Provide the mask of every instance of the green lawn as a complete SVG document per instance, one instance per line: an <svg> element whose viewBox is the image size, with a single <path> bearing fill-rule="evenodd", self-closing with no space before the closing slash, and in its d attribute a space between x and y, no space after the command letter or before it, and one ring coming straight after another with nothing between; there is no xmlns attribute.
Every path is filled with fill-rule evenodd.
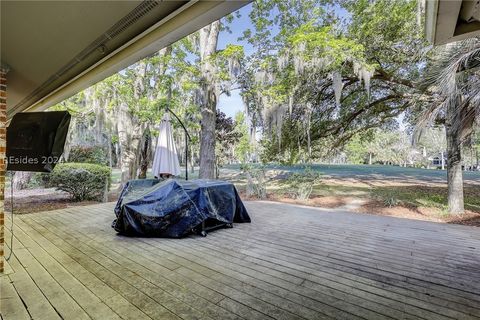
<svg viewBox="0 0 480 320"><path fill-rule="evenodd" d="M395 166L381 165L338 165L316 164L309 165L313 170L321 172L324 176L334 178L348 178L371 179L385 178L386 179L416 180L428 182L446 182L446 170L434 169L426 169ZM287 173L302 171L306 165L300 165L286 166L274 164L270 164L262 167L269 171L274 170ZM464 171L464 180L467 182L475 182L480 183L480 172ZM232 171L240 172L240 165L227 165L221 170L225 172Z"/></svg>
<svg viewBox="0 0 480 320"><path fill-rule="evenodd" d="M419 207L427 207L436 208L445 214L447 206L446 172L441 170L395 167L397 166L359 165L312 165L313 169L322 173L323 178L319 183L314 185L311 197L343 197L373 199L388 207L401 205L414 208ZM291 166L269 165L264 167L268 175L274 175L274 178L268 179L267 186L267 192L272 195L292 197L292 189L287 180L288 175L294 172L301 172L305 166ZM473 183L480 183L480 172L464 172L465 180L465 209L480 213L480 185L473 185ZM222 168L220 179L228 180L235 184L240 191L245 191L246 185L246 176L242 173L239 165L229 165ZM112 190L117 187L120 181L121 173L119 169L112 169ZM375 183L379 181L409 183L413 185L383 186ZM196 179L198 170L189 176ZM359 183L351 183L352 178L358 179ZM330 179L335 179L335 184L329 183ZM341 181L348 181L344 186ZM151 177L150 171L148 177Z"/></svg>
<svg viewBox="0 0 480 320"><path fill-rule="evenodd" d="M313 165L312 168L322 173L323 179L313 186L311 197L341 197L360 198L374 200L387 207L402 206L413 208L423 207L436 208L441 214L445 214L447 209L447 197L446 172L441 170L395 167L397 166L359 165ZM287 178L289 174L303 170L304 166L289 166L269 165L264 167L268 175L273 173L274 178L269 179L267 183L267 192L274 195L290 197L293 192ZM465 182L465 209L480 213L480 172L464 172ZM237 185L241 191L245 190L246 180L244 174L237 174L241 171L239 166L226 166L223 170L224 176Z"/></svg>

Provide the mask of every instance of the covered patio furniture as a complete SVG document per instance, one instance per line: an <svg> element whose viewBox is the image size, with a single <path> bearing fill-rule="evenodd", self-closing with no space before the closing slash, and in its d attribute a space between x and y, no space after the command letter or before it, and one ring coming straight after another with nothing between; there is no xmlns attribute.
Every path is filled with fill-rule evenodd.
<svg viewBox="0 0 480 320"><path fill-rule="evenodd" d="M121 234L132 236L170 237L177 238L193 233L199 233L205 236L208 230L222 226L231 227L234 222L251 222L250 218L233 184L227 182L215 180L190 180L190 181L171 179L165 180L146 179L142 180L132 180L127 183L121 193L115 209L116 218L112 225L115 230Z"/></svg>

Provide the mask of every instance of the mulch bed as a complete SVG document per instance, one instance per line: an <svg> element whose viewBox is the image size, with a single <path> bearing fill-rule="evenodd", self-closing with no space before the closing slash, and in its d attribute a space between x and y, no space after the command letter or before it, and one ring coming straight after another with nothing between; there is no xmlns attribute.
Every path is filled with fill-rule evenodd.
<svg viewBox="0 0 480 320"><path fill-rule="evenodd" d="M13 201L14 205L13 210L15 214L24 214L55 210L75 206L83 206L100 203L96 201L72 201L68 194L54 189L28 189L22 190L14 191ZM10 190L6 190L5 195L5 211L10 212L11 210L11 203Z"/></svg>

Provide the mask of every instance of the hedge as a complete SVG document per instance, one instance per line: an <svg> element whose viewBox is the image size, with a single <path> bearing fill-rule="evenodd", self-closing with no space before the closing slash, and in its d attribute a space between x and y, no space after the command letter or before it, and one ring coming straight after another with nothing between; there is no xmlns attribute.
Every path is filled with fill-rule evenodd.
<svg viewBox="0 0 480 320"><path fill-rule="evenodd" d="M54 169L50 175L49 184L58 189L69 193L75 201L90 200L102 200L109 188L111 184L111 168L102 165L87 163L59 163Z"/></svg>
<svg viewBox="0 0 480 320"><path fill-rule="evenodd" d="M107 154L108 154L107 150L102 146L97 145L95 146L80 146L76 145L71 147L70 152L68 158L68 162L77 163L91 163L103 165L108 165L108 158Z"/></svg>

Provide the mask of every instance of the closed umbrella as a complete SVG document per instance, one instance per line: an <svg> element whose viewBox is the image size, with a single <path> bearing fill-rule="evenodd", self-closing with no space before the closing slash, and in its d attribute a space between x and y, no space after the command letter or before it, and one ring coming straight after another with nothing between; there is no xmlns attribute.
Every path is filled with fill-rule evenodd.
<svg viewBox="0 0 480 320"><path fill-rule="evenodd" d="M162 175L171 175L176 176L180 175L180 167L176 148L173 137L173 133L169 115L167 112L163 117L159 128L159 132L152 169L153 174L155 177L159 177Z"/></svg>

